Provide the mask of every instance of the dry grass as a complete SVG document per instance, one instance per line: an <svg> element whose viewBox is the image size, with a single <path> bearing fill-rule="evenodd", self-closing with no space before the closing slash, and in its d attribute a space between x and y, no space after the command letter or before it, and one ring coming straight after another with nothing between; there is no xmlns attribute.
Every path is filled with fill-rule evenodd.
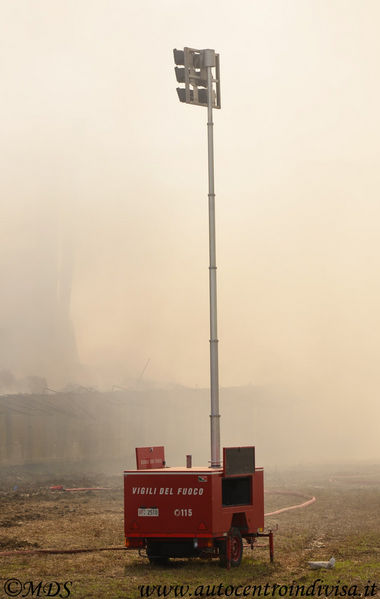
<svg viewBox="0 0 380 599"><path fill-rule="evenodd" d="M365 473L340 472L335 475L319 471L267 475L266 488L291 490L317 496L317 502L309 507L268 518L267 525L280 525L275 537L275 562L270 564L267 550L258 548L252 552L247 548L240 568L227 571L220 568L217 561L175 560L170 568L151 567L137 552L116 551L67 555L31 555L0 557L0 597L5 597L3 586L5 580L14 577L24 581L73 581L71 597L80 598L91 597L135 599L140 596L138 586L144 584L189 584L194 595L197 585L229 585L290 584L294 581L299 584L309 585L317 578L323 579L325 583L336 584L358 585L358 591L362 591L369 580L380 587L380 469L375 467ZM28 548L71 548L100 547L123 544L123 499L121 486L111 490L79 494L53 493L43 488L29 487L27 492L3 492L0 498L1 503L0 520L1 525L0 550ZM302 501L298 498L269 495L266 499L266 511ZM334 570L314 572L308 569L307 560L328 560L333 555L337 560Z"/></svg>

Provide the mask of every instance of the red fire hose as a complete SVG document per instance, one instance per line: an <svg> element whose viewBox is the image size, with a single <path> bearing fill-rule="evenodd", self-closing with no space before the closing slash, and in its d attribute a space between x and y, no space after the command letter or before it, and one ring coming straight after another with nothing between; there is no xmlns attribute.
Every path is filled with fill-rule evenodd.
<svg viewBox="0 0 380 599"><path fill-rule="evenodd" d="M264 515L265 517L277 515L284 512L305 507L312 504L317 500L315 496L310 497L298 492L292 491L264 491L265 493L270 494L287 495L291 495L299 497L307 500L302 503L297 504L279 509L272 512L265 513Z"/></svg>
<svg viewBox="0 0 380 599"><path fill-rule="evenodd" d="M92 548L68 549L56 550L58 549L40 549L24 550L20 550L4 551L0 552L0 556L22 555L39 554L68 554L83 553L103 551L114 550L126 550L126 546L110 546L112 547Z"/></svg>

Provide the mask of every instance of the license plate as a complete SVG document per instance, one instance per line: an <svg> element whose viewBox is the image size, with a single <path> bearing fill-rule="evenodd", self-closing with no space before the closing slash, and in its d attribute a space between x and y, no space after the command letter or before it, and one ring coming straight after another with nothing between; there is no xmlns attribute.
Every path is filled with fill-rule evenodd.
<svg viewBox="0 0 380 599"><path fill-rule="evenodd" d="M158 517L159 515L159 509L157 508L138 508L138 516L141 517Z"/></svg>

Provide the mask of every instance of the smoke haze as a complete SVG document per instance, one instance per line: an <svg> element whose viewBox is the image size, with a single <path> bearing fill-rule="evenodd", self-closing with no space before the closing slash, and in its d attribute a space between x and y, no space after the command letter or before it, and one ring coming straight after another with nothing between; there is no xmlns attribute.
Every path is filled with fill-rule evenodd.
<svg viewBox="0 0 380 599"><path fill-rule="evenodd" d="M222 111L215 111L215 152L220 380L222 387L251 386L278 390L302 430L309 429L316 409L318 416L313 434L339 455L380 458L377 436L380 341L380 208L380 132L379 35L380 6L376 1L332 0L241 1L236 7L224 0L179 5L173 1L37 0L0 3L1 142L1 230L0 365L4 392L24 390L27 377L39 377L43 386L62 388L73 383L105 389L140 382L206 388L209 379L208 252L206 110L178 103L172 53L174 47L214 48L221 56ZM239 420L244 441L249 443L250 427ZM238 433L225 430L225 438L238 445ZM275 404L265 414L275 421L279 414ZM328 436L321 432L326 417ZM360 450L349 448L352 439ZM318 456L317 444L309 451Z"/></svg>

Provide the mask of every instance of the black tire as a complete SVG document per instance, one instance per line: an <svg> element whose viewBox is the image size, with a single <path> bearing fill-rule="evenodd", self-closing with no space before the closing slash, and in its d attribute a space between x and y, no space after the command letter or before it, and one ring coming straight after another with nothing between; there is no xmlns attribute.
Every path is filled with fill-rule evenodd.
<svg viewBox="0 0 380 599"><path fill-rule="evenodd" d="M230 531L231 555L231 567L238 567L241 563L243 551L243 545L241 533L238 528L232 527Z"/></svg>
<svg viewBox="0 0 380 599"><path fill-rule="evenodd" d="M231 561L230 563L231 567L238 567L241 563L243 551L243 546L241 533L239 529L235 527L232 527L229 532L229 536L231 549ZM227 542L223 541L220 546L219 551L219 555L220 565L225 568L227 567Z"/></svg>
<svg viewBox="0 0 380 599"><path fill-rule="evenodd" d="M157 542L148 541L146 550L149 561L152 565L161 566L167 566L169 563L169 557L162 553L163 547L161 543Z"/></svg>
<svg viewBox="0 0 380 599"><path fill-rule="evenodd" d="M226 541L221 541L219 545L219 562L221 567L226 568L227 566L226 544Z"/></svg>
<svg viewBox="0 0 380 599"><path fill-rule="evenodd" d="M162 567L168 566L170 562L169 558L166 556L152 556L150 557L148 556L149 561L151 565Z"/></svg>

